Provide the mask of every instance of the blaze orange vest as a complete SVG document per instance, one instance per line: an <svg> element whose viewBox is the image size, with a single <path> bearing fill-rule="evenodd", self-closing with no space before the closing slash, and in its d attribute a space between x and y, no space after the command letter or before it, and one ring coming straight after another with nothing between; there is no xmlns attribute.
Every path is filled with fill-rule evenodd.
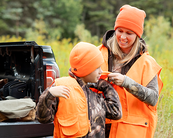
<svg viewBox="0 0 173 138"><path fill-rule="evenodd" d="M88 133L90 125L88 118L88 107L86 97L82 89L75 79L70 77L63 77L55 80L55 82L56 86L63 85L63 86L67 86L70 90L70 97L67 99L60 97L59 100L58 108L56 114L54 118L54 138L65 138L67 137L72 138L85 136Z"/></svg>
<svg viewBox="0 0 173 138"><path fill-rule="evenodd" d="M106 123L112 123L110 133L110 138L151 138L153 137L157 122L157 103L155 106L151 106L146 104L135 97L127 91L122 87L114 85L113 85L116 91L118 92L122 106L122 110L123 114L122 119L118 120L112 120L108 119L107 118ZM147 85L157 74L158 78L159 94L160 94L163 84L160 78L161 67L159 66L153 58L146 53L144 53L132 66L126 75L138 83L144 86L148 86ZM108 69L108 51L106 47L102 46L99 47L99 48L103 55L104 59L104 63L102 66L102 70L107 71Z"/></svg>

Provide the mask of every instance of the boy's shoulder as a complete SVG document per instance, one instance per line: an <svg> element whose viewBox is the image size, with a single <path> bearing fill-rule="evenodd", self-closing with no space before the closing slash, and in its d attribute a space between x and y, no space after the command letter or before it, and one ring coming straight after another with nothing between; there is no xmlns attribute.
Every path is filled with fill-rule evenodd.
<svg viewBox="0 0 173 138"><path fill-rule="evenodd" d="M70 85L75 86L79 85L76 80L76 79L73 78L69 76L65 77L63 77L55 79L55 84L57 85L59 85L72 86Z"/></svg>

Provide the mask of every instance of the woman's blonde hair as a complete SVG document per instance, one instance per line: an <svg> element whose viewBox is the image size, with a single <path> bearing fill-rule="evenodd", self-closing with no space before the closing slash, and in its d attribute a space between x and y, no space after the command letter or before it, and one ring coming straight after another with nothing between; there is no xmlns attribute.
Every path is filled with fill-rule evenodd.
<svg viewBox="0 0 173 138"><path fill-rule="evenodd" d="M114 33L113 37L110 38L107 43L108 46L116 58L119 62L124 64L125 62L126 64L129 63L131 61L138 51L139 49L140 46L142 50L142 45L144 45L144 44L140 42L140 38L137 36L132 48L130 52L126 55L122 52L118 44L115 33Z"/></svg>

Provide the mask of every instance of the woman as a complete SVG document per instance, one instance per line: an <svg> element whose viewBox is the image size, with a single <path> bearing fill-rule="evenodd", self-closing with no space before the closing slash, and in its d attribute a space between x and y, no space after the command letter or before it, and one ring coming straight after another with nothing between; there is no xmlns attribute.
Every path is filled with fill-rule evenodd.
<svg viewBox="0 0 173 138"><path fill-rule="evenodd" d="M151 57L147 51L146 45L144 41L141 37L143 33L143 28L144 20L146 15L144 11L129 5L125 5L120 8L120 13L119 13L115 22L114 30L107 31L103 38L102 44L99 48L103 55L104 59L104 63L102 66L102 71L108 71L113 72L108 75L109 81L115 83L114 87L118 93L121 101L123 114L122 119L117 121L107 120L107 129L106 134L109 134L109 138L152 138L156 127L157 119L157 108L158 98L162 88L162 82L160 78L161 67L157 64L155 60ZM110 133L108 131L109 129Z"/></svg>

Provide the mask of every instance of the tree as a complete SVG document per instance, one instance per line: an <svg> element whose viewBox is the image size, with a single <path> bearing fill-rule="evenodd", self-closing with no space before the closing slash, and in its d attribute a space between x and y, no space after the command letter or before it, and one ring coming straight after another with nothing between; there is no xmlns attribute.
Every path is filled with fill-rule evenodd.
<svg viewBox="0 0 173 138"><path fill-rule="evenodd" d="M2 0L1 3L1 11L0 9L1 16L0 18L1 22L5 23L7 25L4 27L1 25L0 24L1 30L0 35L9 35L24 36L24 34L26 30L28 27L32 27L32 23L33 23L35 19L36 11L33 7L32 2L33 4L34 0L26 1L28 0L12 0L14 1L6 0Z"/></svg>
<svg viewBox="0 0 173 138"><path fill-rule="evenodd" d="M54 4L52 6L53 14L50 16L48 17L47 15L46 17L51 25L55 27L53 28L61 28L62 30L62 36L68 38L66 37L70 37L73 38L74 36L75 27L80 23L80 21L82 10L81 0L55 0Z"/></svg>
<svg viewBox="0 0 173 138"><path fill-rule="evenodd" d="M92 35L97 35L98 37L102 37L106 30L113 29L116 15L116 8L115 10L116 1L114 0L83 0L84 7L83 10L83 17L82 21L85 23L86 27L86 29L90 30Z"/></svg>
<svg viewBox="0 0 173 138"><path fill-rule="evenodd" d="M31 28L35 28L35 22L38 20L43 20L44 23L45 21L46 28L49 33L52 34L52 30L57 30L62 33L62 37L73 37L74 35L74 31L77 24L80 23L80 19L82 10L81 0L29 0L31 1L25 0L12 0L14 1L6 0L1 0L0 3L1 4L0 8L0 12L2 16L0 17L0 21L1 25L0 26L1 30L0 35L8 35L6 34L20 36L24 37L27 32L27 30Z"/></svg>

